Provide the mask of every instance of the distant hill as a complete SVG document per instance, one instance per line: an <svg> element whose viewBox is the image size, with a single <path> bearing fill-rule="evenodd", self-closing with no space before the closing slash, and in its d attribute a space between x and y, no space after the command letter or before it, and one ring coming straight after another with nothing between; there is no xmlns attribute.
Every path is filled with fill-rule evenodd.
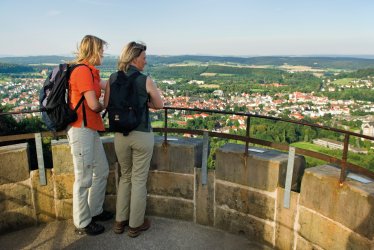
<svg viewBox="0 0 374 250"><path fill-rule="evenodd" d="M370 76L373 77L374 75L374 68L369 68L365 69L360 69L356 71L352 72L344 73L339 75L339 78L362 78Z"/></svg>
<svg viewBox="0 0 374 250"><path fill-rule="evenodd" d="M69 61L73 59L73 57L53 56L30 56L26 57L0 57L0 62L5 63L18 64L22 65L39 64L57 64Z"/></svg>
<svg viewBox="0 0 374 250"><path fill-rule="evenodd" d="M13 64L3 63L0 62L0 73L16 73L33 72L34 70L34 68L29 66Z"/></svg>
<svg viewBox="0 0 374 250"><path fill-rule="evenodd" d="M369 59L346 57L275 57L271 56L267 57L229 57L207 56L172 56L168 57L156 56L149 57L149 62L154 64L163 63L165 64L180 63L191 61L206 62L230 63L234 63L252 65L269 65L280 66L285 64L292 65L297 65L308 66L314 68L320 69L324 69L328 68L335 69L354 70L368 68L374 68L374 59Z"/></svg>
<svg viewBox="0 0 374 250"><path fill-rule="evenodd" d="M370 68L374 68L374 59L364 58L342 57L297 57L277 56L255 57L237 57L215 56L200 56L192 55L170 56L166 56L148 55L148 62L150 66L156 66L162 64L169 64L193 62L208 63L228 63L252 65L269 65L280 66L285 64L292 65L298 65L307 66L318 69L333 69L354 70ZM73 57L54 56L31 56L29 57L0 57L0 62L7 63L24 65L45 64L56 64L69 61L73 59ZM115 56L104 57L104 62L102 66L105 68L116 69L117 59Z"/></svg>

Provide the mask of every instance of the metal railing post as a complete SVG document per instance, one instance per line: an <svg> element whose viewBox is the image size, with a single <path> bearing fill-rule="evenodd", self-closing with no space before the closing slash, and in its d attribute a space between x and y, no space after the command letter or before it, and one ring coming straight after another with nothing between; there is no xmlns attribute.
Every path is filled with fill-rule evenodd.
<svg viewBox="0 0 374 250"><path fill-rule="evenodd" d="M247 114L246 130L246 137L249 138L250 134L250 116L248 115ZM250 142L246 141L245 146L245 156L248 156L248 149L249 143Z"/></svg>
<svg viewBox="0 0 374 250"><path fill-rule="evenodd" d="M342 158L342 164L341 169L340 178L339 182L341 186L344 181L345 181L347 175L346 171L347 167L347 158L348 154L349 140L349 134L345 134L344 143L343 153Z"/></svg>
<svg viewBox="0 0 374 250"><path fill-rule="evenodd" d="M207 168L208 163L208 159L209 143L209 135L208 131L204 131L203 136L203 145L202 160L202 164L201 173L202 173L201 177L201 181L202 185L206 185L207 183L207 172L208 166Z"/></svg>
<svg viewBox="0 0 374 250"><path fill-rule="evenodd" d="M168 115L167 117L168 111L167 113L168 109L166 108L164 108L165 112L164 110L164 117L165 115L164 120L164 130L165 128L164 133L164 147L167 143L167 119Z"/></svg>
<svg viewBox="0 0 374 250"><path fill-rule="evenodd" d="M284 199L284 205L283 203L284 208L290 208L290 202L291 190L293 174L294 169L295 151L296 151L295 148L290 146L289 149L288 160L287 165L286 178L285 182Z"/></svg>
<svg viewBox="0 0 374 250"><path fill-rule="evenodd" d="M39 173L39 181L42 186L46 185L46 178L44 161L43 152L42 142L41 137L42 139L41 133L35 133L35 142L36 148L37 158Z"/></svg>

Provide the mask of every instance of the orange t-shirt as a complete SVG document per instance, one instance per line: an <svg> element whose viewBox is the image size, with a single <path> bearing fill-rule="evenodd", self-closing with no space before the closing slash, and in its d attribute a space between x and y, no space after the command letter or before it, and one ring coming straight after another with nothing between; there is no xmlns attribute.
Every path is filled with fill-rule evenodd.
<svg viewBox="0 0 374 250"><path fill-rule="evenodd" d="M73 110L78 103L83 94L87 91L94 90L98 100L101 94L100 81L100 71L93 66L85 63L88 67L82 65L75 68L72 72L69 81L69 86L70 106ZM76 127L82 127L83 121L83 112L82 107L84 103L85 106L87 124L86 128L87 127L97 131L104 131L104 125L100 113L95 113L97 112L91 110L88 105L85 99L80 106L77 111L78 119L69 125Z"/></svg>

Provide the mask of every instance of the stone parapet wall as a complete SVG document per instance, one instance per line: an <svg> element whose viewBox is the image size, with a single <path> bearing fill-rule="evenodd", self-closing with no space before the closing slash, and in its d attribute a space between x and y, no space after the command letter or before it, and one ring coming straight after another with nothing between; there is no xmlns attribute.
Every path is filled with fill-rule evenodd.
<svg viewBox="0 0 374 250"><path fill-rule="evenodd" d="M27 143L19 143L21 144L16 144L8 146L0 147L0 171L1 169L0 177L0 185L9 183L13 183L20 182L26 180L30 177L29 170L30 161L29 152L29 148Z"/></svg>
<svg viewBox="0 0 374 250"><path fill-rule="evenodd" d="M228 230L235 233L242 233L252 240L257 241L270 246L275 246L277 242L282 241L277 239L278 237L277 230L284 230L288 227L277 224L278 192L285 184L286 170L288 159L288 155L278 151L266 149L258 149L254 148L248 152L248 156L244 155L244 145L232 144L226 144L217 151L215 183L215 202L216 206L215 221L215 226L224 230ZM301 156L295 156L294 173L292 183L292 190L300 190L301 179L305 166L305 159Z"/></svg>
<svg viewBox="0 0 374 250"><path fill-rule="evenodd" d="M30 174L29 167L30 163L29 156L29 148L27 143L21 143L8 146L0 147L0 233L1 233L9 229L17 229L17 228L29 225L35 225L36 219L34 200L30 178Z"/></svg>
<svg viewBox="0 0 374 250"><path fill-rule="evenodd" d="M255 148L245 157L243 145L227 144L216 151L216 169L207 171L207 184L202 184L202 139L186 139L170 140L166 146L161 137L156 137L153 156L147 184L148 196L146 214L192 221L198 224L215 227L233 233L241 234L252 240L277 249L374 249L374 182L364 183L348 178L341 187L339 182L340 169L327 165L306 169L304 157L297 155L295 159L294 170L290 194L289 209L284 206L286 170L289 154L273 150ZM1 161L0 186L0 233L24 226L60 219L68 219L72 217L72 190L74 179L72 159L69 146L66 139L52 142L53 162L53 169L46 169L47 185L41 186L39 182L39 170L29 172L27 143L0 148ZM116 159L112 137L102 138L110 167L104 208L114 212L120 169Z"/></svg>
<svg viewBox="0 0 374 250"><path fill-rule="evenodd" d="M307 169L304 175L301 189L298 215L299 227L298 234L306 240L324 249L374 249L374 182L368 183L361 183L348 177L341 187L337 181L340 175L340 170L334 167L327 165L323 166Z"/></svg>
<svg viewBox="0 0 374 250"><path fill-rule="evenodd" d="M188 139L180 138L168 141L167 147L163 142L162 137L156 137L153 156L151 161L151 165L147 185L148 195L147 208L146 212L147 214L193 221L195 216L195 171L197 167L201 167L201 163L202 141L197 139Z"/></svg>
<svg viewBox="0 0 374 250"><path fill-rule="evenodd" d="M53 175L54 191L53 195L55 202L56 218L61 219L68 219L72 218L72 200L73 194L74 174L73 161L68 141L63 139L64 140L52 141L53 169L52 171ZM114 148L114 137L103 137L101 138L108 161L109 165L109 173L106 191L106 195L105 206L108 210L115 211L115 207L111 202L116 199L109 197L117 194L118 166Z"/></svg>

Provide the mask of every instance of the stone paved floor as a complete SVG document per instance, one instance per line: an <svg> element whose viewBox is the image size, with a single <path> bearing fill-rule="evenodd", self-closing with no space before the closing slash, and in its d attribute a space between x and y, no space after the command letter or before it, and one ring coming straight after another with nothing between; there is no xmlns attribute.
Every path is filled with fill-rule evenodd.
<svg viewBox="0 0 374 250"><path fill-rule="evenodd" d="M256 244L239 235L235 235L213 228L197 225L191 222L182 221L156 217L150 217L152 225L150 229L136 238L130 238L126 233L119 235L115 234L111 231L112 221L103 223L106 228L105 233L97 236L79 236L74 233L72 221L57 221L1 235L0 236L0 249L8 250L15 249L88 249L92 250L97 249L129 249L133 250L140 249L164 249L168 250L181 249L205 250L218 249L226 250L227 249L239 250L244 249L271 249Z"/></svg>

